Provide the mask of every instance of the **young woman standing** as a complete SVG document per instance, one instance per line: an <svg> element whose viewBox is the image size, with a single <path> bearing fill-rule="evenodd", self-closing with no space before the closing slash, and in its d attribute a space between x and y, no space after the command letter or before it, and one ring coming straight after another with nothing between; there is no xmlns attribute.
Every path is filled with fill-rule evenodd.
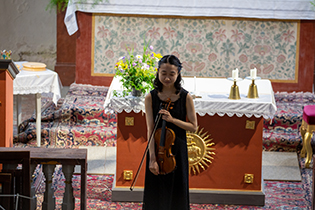
<svg viewBox="0 0 315 210"><path fill-rule="evenodd" d="M197 120L193 100L186 90L181 87L181 63L177 57L173 55L167 55L162 57L158 64L158 71L154 83L155 89L148 94L145 99L146 120L148 135L148 140L154 130L155 120L157 115L162 113L162 119L166 121L166 126L175 132L175 140L171 150L176 159L176 166L173 171L165 175L160 174L160 170L156 158L155 141L150 141L149 150L147 157L145 181L143 204L143 209L148 210L182 210L189 209L189 188L188 177L189 171L187 148L186 131L196 132L197 126ZM165 102L169 98L172 103L172 109L168 110L160 109L160 104ZM159 122L158 128L161 127L161 122Z"/></svg>

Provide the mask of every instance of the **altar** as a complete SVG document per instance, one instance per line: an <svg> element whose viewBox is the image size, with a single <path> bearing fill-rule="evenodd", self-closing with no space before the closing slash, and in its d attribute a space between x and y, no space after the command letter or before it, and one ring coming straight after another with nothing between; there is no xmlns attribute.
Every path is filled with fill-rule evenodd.
<svg viewBox="0 0 315 210"><path fill-rule="evenodd" d="M262 167L262 145L263 119L272 119L277 109L275 104L272 86L270 81L264 79L255 81L258 88L259 99L246 98L251 80L243 80L238 82L241 100L229 100L230 89L233 83L227 79L219 78L203 78L183 77L183 87L196 97L194 103L197 115L199 128L196 133L187 133L188 151L190 171L189 183L190 189L190 203L199 203L229 204L242 205L264 205L265 197L263 186ZM144 97L136 97L128 96L123 98L113 96L113 90L121 91L120 79L114 78L104 105L107 111L111 110L117 112L117 160L112 199L114 201L142 201L142 195L144 183L144 165L141 171L133 191L129 189L137 170L147 143L146 138L146 128L144 108Z"/></svg>

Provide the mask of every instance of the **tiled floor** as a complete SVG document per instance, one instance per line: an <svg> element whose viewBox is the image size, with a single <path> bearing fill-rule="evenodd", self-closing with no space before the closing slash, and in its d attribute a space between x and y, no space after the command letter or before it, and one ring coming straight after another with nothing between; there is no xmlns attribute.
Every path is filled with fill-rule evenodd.
<svg viewBox="0 0 315 210"><path fill-rule="evenodd" d="M116 147L108 147L88 146L81 146L78 148L85 148L89 151L87 152L88 168L87 173L90 174L115 174L116 170ZM81 168L79 167L81 166L76 166L75 169L75 173L80 173Z"/></svg>
<svg viewBox="0 0 315 210"><path fill-rule="evenodd" d="M263 154L262 162L263 170L263 176L264 180L269 180L274 181L272 180L283 181L296 181L298 182L302 180L299 163L298 161L298 157L296 152L276 152L264 151Z"/></svg>

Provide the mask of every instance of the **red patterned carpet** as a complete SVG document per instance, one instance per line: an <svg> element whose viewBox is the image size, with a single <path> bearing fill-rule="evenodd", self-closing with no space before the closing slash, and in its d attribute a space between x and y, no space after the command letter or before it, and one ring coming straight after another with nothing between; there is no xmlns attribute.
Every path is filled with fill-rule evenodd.
<svg viewBox="0 0 315 210"><path fill-rule="evenodd" d="M264 181L265 195L265 206L246 206L226 205L204 204L190 204L191 210L212 209L228 209L232 210L245 209L290 209L303 210L311 208L311 202L312 170L304 168L304 162L300 158L299 162L301 167L302 181L298 182L270 181ZM113 181L113 175L88 175L87 182L87 209L91 209L95 210L102 209L109 209L134 210L142 208L142 203L126 202L111 202L111 192ZM64 189L63 177L60 172L60 168L57 167L54 182L55 194L57 206L56 209L61 209L61 206ZM74 175L73 180L74 194L76 202L76 209L80 209L80 175ZM37 193L38 199L38 209L41 209L41 204L43 197L44 185L43 182Z"/></svg>

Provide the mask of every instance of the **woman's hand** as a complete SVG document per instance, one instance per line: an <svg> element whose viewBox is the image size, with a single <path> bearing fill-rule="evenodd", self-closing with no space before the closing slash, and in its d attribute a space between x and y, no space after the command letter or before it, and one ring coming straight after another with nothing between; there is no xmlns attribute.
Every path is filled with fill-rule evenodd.
<svg viewBox="0 0 315 210"><path fill-rule="evenodd" d="M162 119L167 121L168 122L172 122L173 121L173 117L171 116L170 112L164 109L162 109L158 112L161 114L162 114Z"/></svg>
<svg viewBox="0 0 315 210"><path fill-rule="evenodd" d="M158 175L159 173L159 167L157 161L153 160L155 161L150 161L149 165L149 169L154 175Z"/></svg>

